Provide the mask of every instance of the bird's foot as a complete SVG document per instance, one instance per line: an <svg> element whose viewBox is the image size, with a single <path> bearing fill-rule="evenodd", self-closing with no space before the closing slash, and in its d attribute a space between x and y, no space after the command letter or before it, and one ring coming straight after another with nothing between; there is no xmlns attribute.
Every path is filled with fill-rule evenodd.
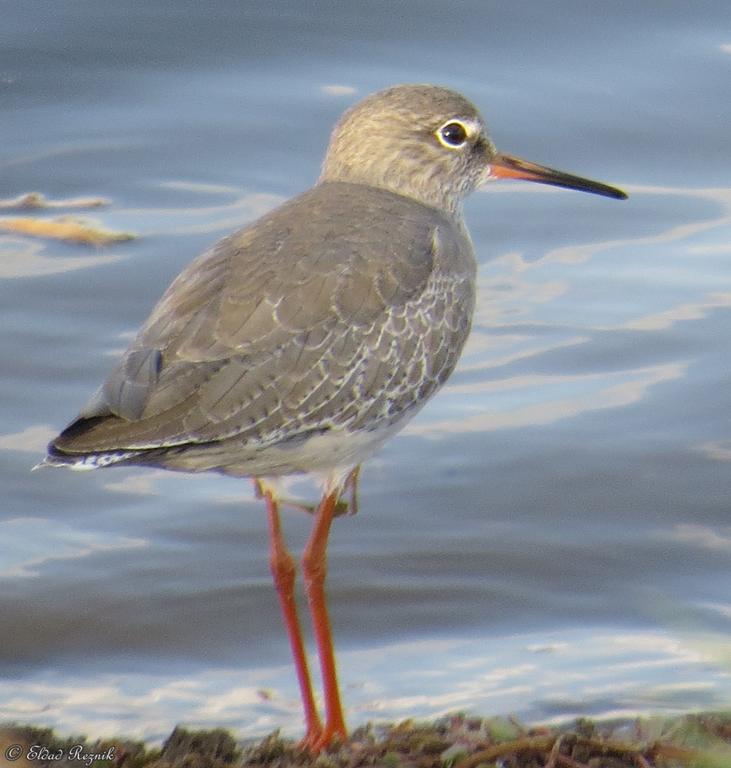
<svg viewBox="0 0 731 768"><path fill-rule="evenodd" d="M323 729L319 722L315 724L308 725L305 735L302 740L298 744L298 748L302 750L314 753L320 751L314 746L318 743L323 732Z"/></svg>
<svg viewBox="0 0 731 768"><path fill-rule="evenodd" d="M337 722L327 722L320 732L318 736L307 743L306 747L311 753L316 754L336 743L345 743L347 740L347 732L343 721ZM304 741L308 741L307 735Z"/></svg>
<svg viewBox="0 0 731 768"><path fill-rule="evenodd" d="M289 499L281 499L280 503L286 506L298 509L312 515L317 513L319 505L316 505ZM339 517L348 514L350 514L351 506L347 501L341 499L336 502L333 517Z"/></svg>
<svg viewBox="0 0 731 768"><path fill-rule="evenodd" d="M280 506L284 506L295 509L314 515L319 510L319 504L310 504L306 502L294 499L280 497L276 494L275 490L270 488L265 482L255 478L254 485L255 497L260 500L269 492L274 500L275 499ZM351 497L350 502L340 498L336 503L333 517L339 517L348 514L355 514L357 511L357 499L354 488L351 488ZM350 479L346 482L352 482Z"/></svg>
<svg viewBox="0 0 731 768"><path fill-rule="evenodd" d="M356 515L359 507L358 496L358 485L360 469L360 464L350 472L345 480L341 491L334 508L333 517L339 517L348 514ZM319 505L309 505L291 501L283 502L297 507L311 514L315 514L319 510ZM349 492L348 500L341 497L347 492Z"/></svg>

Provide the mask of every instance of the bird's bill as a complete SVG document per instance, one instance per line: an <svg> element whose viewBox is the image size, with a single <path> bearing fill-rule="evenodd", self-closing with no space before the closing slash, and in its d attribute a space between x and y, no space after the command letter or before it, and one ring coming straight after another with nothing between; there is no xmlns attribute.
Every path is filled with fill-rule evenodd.
<svg viewBox="0 0 731 768"><path fill-rule="evenodd" d="M496 178L503 178L520 179L592 193L617 199L627 199L626 193L614 187L598 182L532 163L516 157L500 153L495 156L490 162L490 176Z"/></svg>

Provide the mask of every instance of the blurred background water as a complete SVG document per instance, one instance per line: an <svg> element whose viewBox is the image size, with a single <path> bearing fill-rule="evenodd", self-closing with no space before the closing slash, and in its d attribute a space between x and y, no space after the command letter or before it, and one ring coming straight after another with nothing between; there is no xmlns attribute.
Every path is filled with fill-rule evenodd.
<svg viewBox="0 0 731 768"><path fill-rule="evenodd" d="M100 195L111 203L89 215L110 229L135 232L134 242L96 249L0 233L1 398L0 613L0 718L52 725L62 731L161 738L176 724L230 726L243 736L300 728L299 697L268 571L265 514L248 483L214 476L190 477L136 469L30 473L48 439L68 422L102 378L173 276L210 242L309 186L315 180L331 126L345 108L369 92L400 82L432 82L460 89L481 107L501 150L624 187L632 196L624 203L532 185L493 184L470 200L466 212L479 260L479 304L470 344L449 386L362 473L359 514L336 521L331 541L329 593L349 723L466 710L485 715L512 712L530 721L723 707L731 704L731 464L731 185L731 6L726 2L317 2L41 2L3 3L0 36L0 200L35 190L54 200ZM293 549L303 546L311 520L289 509L284 521ZM312 498L314 488L298 480L292 493Z"/></svg>

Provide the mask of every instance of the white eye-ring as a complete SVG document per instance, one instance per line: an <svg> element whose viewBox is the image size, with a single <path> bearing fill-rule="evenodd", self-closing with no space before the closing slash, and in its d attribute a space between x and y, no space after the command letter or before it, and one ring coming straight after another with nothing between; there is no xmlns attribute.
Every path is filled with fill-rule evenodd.
<svg viewBox="0 0 731 768"><path fill-rule="evenodd" d="M436 137L442 145L450 149L459 149L466 143L471 132L470 128L461 121L457 119L450 119L436 131Z"/></svg>

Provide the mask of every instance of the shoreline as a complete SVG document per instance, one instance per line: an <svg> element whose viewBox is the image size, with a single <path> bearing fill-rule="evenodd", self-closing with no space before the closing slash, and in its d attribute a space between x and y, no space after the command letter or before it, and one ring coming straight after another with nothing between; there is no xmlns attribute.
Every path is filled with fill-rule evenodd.
<svg viewBox="0 0 731 768"><path fill-rule="evenodd" d="M0 724L0 767L5 768L218 768L355 768L370 766L389 768L560 768L731 768L731 711L715 711L667 718L651 717L612 721L576 720L557 727L526 727L510 716L483 718L456 713L430 721L409 720L390 724L369 724L354 730L348 743L313 756L299 749L295 739L281 737L277 731L261 739L238 741L226 729L190 730L177 725L161 748L152 748L142 742L121 738L90 741L82 736L58 737L52 729L25 724Z"/></svg>

